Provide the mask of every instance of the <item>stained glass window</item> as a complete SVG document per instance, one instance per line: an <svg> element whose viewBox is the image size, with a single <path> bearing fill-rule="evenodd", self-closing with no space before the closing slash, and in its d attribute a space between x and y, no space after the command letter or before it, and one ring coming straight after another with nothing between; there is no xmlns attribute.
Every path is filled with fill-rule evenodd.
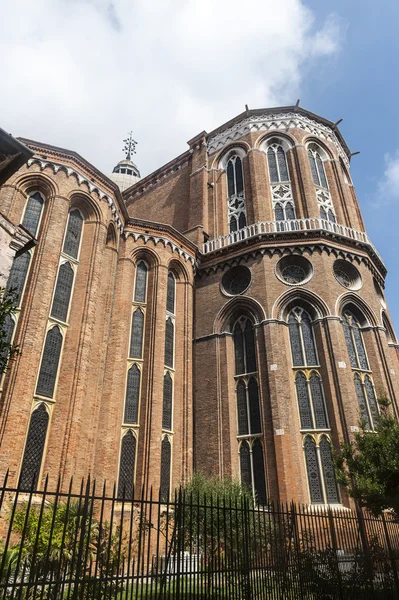
<svg viewBox="0 0 399 600"><path fill-rule="evenodd" d="M344 334L347 347L349 355L351 367L353 368L357 368L357 359L354 345L349 324L348 324L345 319L343 322Z"/></svg>
<svg viewBox="0 0 399 600"><path fill-rule="evenodd" d="M169 367L173 368L174 356L174 325L172 319L168 318L166 322L165 333L165 365Z"/></svg>
<svg viewBox="0 0 399 600"><path fill-rule="evenodd" d="M167 290L167 311L173 314L174 314L175 308L175 290L176 284L174 275L173 275L170 271L168 275Z"/></svg>
<svg viewBox="0 0 399 600"><path fill-rule="evenodd" d="M15 301L18 306L20 304L25 282L28 270L31 257L30 252L25 252L19 255L14 258L11 268L6 287L7 292L13 290L15 295Z"/></svg>
<svg viewBox="0 0 399 600"><path fill-rule="evenodd" d="M243 332L241 327L239 323L237 322L234 328L233 339L234 343L235 355L235 375L241 374L245 372L244 357L244 343Z"/></svg>
<svg viewBox="0 0 399 600"><path fill-rule="evenodd" d="M281 204L277 203L274 208L275 216L275 220L278 221L283 221L285 220L284 216L284 212L282 207Z"/></svg>
<svg viewBox="0 0 399 600"><path fill-rule="evenodd" d="M261 425L261 419L259 402L258 389L258 385L256 379L252 377L249 381L248 386L248 396L250 419L250 426L251 434L261 433L262 430Z"/></svg>
<svg viewBox="0 0 399 600"><path fill-rule="evenodd" d="M71 265L68 262L61 265L59 269L55 291L51 312L51 316L60 320L66 323L74 276L74 273Z"/></svg>
<svg viewBox="0 0 399 600"><path fill-rule="evenodd" d="M270 146L268 149L267 154L269 170L270 179L271 183L275 183L279 182L279 175L277 165L276 154L273 148Z"/></svg>
<svg viewBox="0 0 399 600"><path fill-rule="evenodd" d="M140 388L141 372L137 365L134 364L128 371L125 403L124 422L133 424L138 422L138 414L139 404Z"/></svg>
<svg viewBox="0 0 399 600"><path fill-rule="evenodd" d="M166 502L169 498L170 483L171 473L171 444L167 436L165 436L162 441L161 454L161 467L160 490L160 497L161 501Z"/></svg>
<svg viewBox="0 0 399 600"><path fill-rule="evenodd" d="M2 342L7 344L11 344L12 339L15 326L16 323L9 313L4 318L2 329L3 338L2 336ZM0 355L0 360L4 366L8 359L9 354L8 347L4 347Z"/></svg>
<svg viewBox="0 0 399 600"><path fill-rule="evenodd" d="M323 396L321 381L319 376L314 372L313 372L310 378L310 386L312 398L314 416L315 420L315 424L316 428L324 429L328 428L328 424L325 406Z"/></svg>
<svg viewBox="0 0 399 600"><path fill-rule="evenodd" d="M332 458L331 446L326 436L322 436L319 446L324 479L324 483L328 504L340 503L338 490Z"/></svg>
<svg viewBox="0 0 399 600"><path fill-rule="evenodd" d="M310 494L311 503L324 503L321 481L320 472L317 456L317 452L315 442L308 435L305 440L304 447Z"/></svg>
<svg viewBox="0 0 399 600"><path fill-rule="evenodd" d="M145 303L146 299L147 275L148 271L147 265L142 261L137 264L136 271L136 278L135 285L134 302L140 302Z"/></svg>
<svg viewBox="0 0 399 600"><path fill-rule="evenodd" d="M332 223L336 223L336 219L335 215L331 209L329 209L328 214L328 220Z"/></svg>
<svg viewBox="0 0 399 600"><path fill-rule="evenodd" d="M234 217L236 216L232 216L230 220L229 230L231 233L237 231L238 227L237 226L237 219Z"/></svg>
<svg viewBox="0 0 399 600"><path fill-rule="evenodd" d="M369 414L368 412L362 384L361 379L358 373L355 373L354 377L355 387L359 405L361 418L365 423L366 429L371 429L371 424Z"/></svg>
<svg viewBox="0 0 399 600"><path fill-rule="evenodd" d="M367 374L364 380L365 391L370 411L374 425L376 424L376 419L378 419L379 412L378 409L378 405L374 389L374 387L370 378Z"/></svg>
<svg viewBox="0 0 399 600"><path fill-rule="evenodd" d="M47 411L43 403L32 413L23 458L19 483L20 487L25 490L36 489L41 468L49 418Z"/></svg>
<svg viewBox="0 0 399 600"><path fill-rule="evenodd" d="M287 220L291 220L295 219L295 212L294 207L292 203L287 203L285 207L286 217Z"/></svg>
<svg viewBox="0 0 399 600"><path fill-rule="evenodd" d="M262 444L258 438L254 443L252 451L253 464L254 478L254 484L257 501L259 505L264 505L266 502L266 486L265 475L264 460Z"/></svg>
<svg viewBox="0 0 399 600"><path fill-rule="evenodd" d="M326 178L323 161L322 161L320 156L319 153L316 153L316 162L320 180L320 186L324 188L328 188L327 180Z"/></svg>
<svg viewBox="0 0 399 600"><path fill-rule="evenodd" d="M300 333L300 326L297 318L294 312L295 311L291 311L288 321L289 327L289 331L293 363L294 366L303 366L305 362L304 359L301 340Z"/></svg>
<svg viewBox="0 0 399 600"><path fill-rule="evenodd" d="M163 398L163 402L162 425L163 429L172 430L172 410L173 388L173 383L172 378L169 372L164 375Z"/></svg>
<svg viewBox="0 0 399 600"><path fill-rule="evenodd" d="M327 220L327 214L324 207L322 206L320 206L320 218L324 220Z"/></svg>
<svg viewBox="0 0 399 600"><path fill-rule="evenodd" d="M141 358L142 356L143 339L144 329L144 314L140 307L133 312L132 322L131 335L129 356L132 358Z"/></svg>
<svg viewBox="0 0 399 600"><path fill-rule="evenodd" d="M251 470L250 453L249 446L247 442L242 442L240 449L240 463L241 479L241 483L247 487L252 491L252 481Z"/></svg>
<svg viewBox="0 0 399 600"><path fill-rule="evenodd" d="M309 149L308 154L309 159L313 180L315 185L319 186L320 184L319 176L317 171L315 157L312 151L310 150Z"/></svg>
<svg viewBox="0 0 399 600"><path fill-rule="evenodd" d="M29 197L26 208L22 224L35 238L36 236L40 220L43 207L44 201L39 192L37 192Z"/></svg>
<svg viewBox="0 0 399 600"><path fill-rule="evenodd" d="M352 320L352 330L355 344L359 361L359 368L368 370L369 367L366 355L364 346L361 332L359 328L359 324L356 321Z"/></svg>
<svg viewBox="0 0 399 600"><path fill-rule="evenodd" d="M296 378L296 386L299 409L301 424L301 429L313 429L313 422L311 410L309 394L308 387L305 375L301 372L298 372Z"/></svg>
<svg viewBox="0 0 399 600"><path fill-rule="evenodd" d="M244 333L245 343L246 373L256 372L256 359L255 346L253 325L248 318L246 321Z"/></svg>
<svg viewBox="0 0 399 600"><path fill-rule="evenodd" d="M304 347L305 347L306 361L307 366L314 366L318 364L315 345L314 341L313 330L309 315L306 311L302 311L301 316L301 325Z"/></svg>
<svg viewBox="0 0 399 600"><path fill-rule="evenodd" d="M51 398L52 399L54 392L62 344L62 335L60 330L58 327L54 327L48 331L45 343L40 369L36 391L36 394Z"/></svg>
<svg viewBox="0 0 399 600"><path fill-rule="evenodd" d="M248 416L246 394L246 389L244 381L240 380L237 385L236 391L237 397L237 407L238 429L238 435L245 435L249 433Z"/></svg>
<svg viewBox="0 0 399 600"><path fill-rule="evenodd" d="M238 155L234 155L229 159L227 166L228 202L228 218L231 233L246 226L246 215L244 191L244 187L242 163L241 159Z"/></svg>
<svg viewBox="0 0 399 600"><path fill-rule="evenodd" d="M64 242L63 251L66 254L76 259L78 258L80 243L82 229L83 223L83 218L81 214L78 210L74 210L70 212L68 222L66 234Z"/></svg>
<svg viewBox="0 0 399 600"><path fill-rule="evenodd" d="M358 368L368 370L369 368L359 323L355 316L350 312L346 310L343 320L344 333L351 364L351 368Z"/></svg>
<svg viewBox="0 0 399 600"><path fill-rule="evenodd" d="M118 499L133 500L134 490L134 475L136 452L136 438L130 430L122 437L118 487Z"/></svg>
<svg viewBox="0 0 399 600"><path fill-rule="evenodd" d="M289 180L289 178L287 166L285 153L282 147L280 145L277 150L277 154L278 164L280 175L280 181L285 182Z"/></svg>

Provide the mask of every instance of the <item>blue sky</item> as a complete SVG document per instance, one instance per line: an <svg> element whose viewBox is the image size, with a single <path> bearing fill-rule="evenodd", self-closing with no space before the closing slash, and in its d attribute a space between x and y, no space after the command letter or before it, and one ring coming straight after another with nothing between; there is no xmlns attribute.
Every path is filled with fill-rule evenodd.
<svg viewBox="0 0 399 600"><path fill-rule="evenodd" d="M378 2L337 0L332 3L313 0L307 3L318 19L323 20L332 8L342 21L345 29L344 40L339 54L329 63L328 70L313 71L304 79L301 91L301 105L334 121L344 117L340 128L352 152L360 150L360 155L353 157L351 164L351 172L368 234L384 259L388 272L386 283L386 296L395 327L399 332L399 264L397 259L399 248L398 230L395 219L399 205L399 122L398 113L399 79L398 61L399 55L399 2L384 0Z"/></svg>
<svg viewBox="0 0 399 600"><path fill-rule="evenodd" d="M137 162L144 176L186 149L186 141L204 129L209 131L241 112L247 103L251 108L294 104L300 97L301 106L335 121L344 118L340 128L352 151L360 150L361 154L352 159L352 174L369 235L384 258L389 271L386 293L394 323L399 329L399 273L395 210L399 200L399 124L397 113L399 82L397 63L399 46L399 3L395 0L278 0L142 0L21 0L4 4L0 24L0 56L11 59L0 62L0 110L1 126L13 134L75 150L107 174L121 157L122 141L131 128L138 143Z"/></svg>

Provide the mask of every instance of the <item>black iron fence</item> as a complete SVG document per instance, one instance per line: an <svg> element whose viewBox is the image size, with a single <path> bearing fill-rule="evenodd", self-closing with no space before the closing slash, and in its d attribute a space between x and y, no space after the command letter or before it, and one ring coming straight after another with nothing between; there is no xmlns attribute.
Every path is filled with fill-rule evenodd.
<svg viewBox="0 0 399 600"><path fill-rule="evenodd" d="M42 491L28 491L7 486L7 479L0 489L0 599L14 600L31 599L113 599L119 600L219 598L229 600L266 599L336 599L399 598L398 568L399 552L399 523L389 516L377 519L365 513L329 508L271 504L260 509L253 506L246 497L230 498L195 497L178 490L170 502L165 503L152 495L138 494L133 501L116 498L116 489L98 488L93 481L82 482L78 490L71 484L67 493L58 489L50 491L46 482Z"/></svg>

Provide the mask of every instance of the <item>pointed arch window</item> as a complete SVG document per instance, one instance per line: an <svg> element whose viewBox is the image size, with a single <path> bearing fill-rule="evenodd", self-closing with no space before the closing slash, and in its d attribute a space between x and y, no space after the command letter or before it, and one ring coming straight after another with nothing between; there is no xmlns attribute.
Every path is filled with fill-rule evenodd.
<svg viewBox="0 0 399 600"><path fill-rule="evenodd" d="M315 441L308 435L305 440L304 446L307 470L309 487L310 497L311 503L324 503L324 499L322 487L320 469Z"/></svg>
<svg viewBox="0 0 399 600"><path fill-rule="evenodd" d="M162 428L168 430L172 430L172 413L173 391L173 381L171 376L169 372L164 375L163 396L163 403L162 424Z"/></svg>
<svg viewBox="0 0 399 600"><path fill-rule="evenodd" d="M165 358L164 360L167 367L173 368L174 358L174 323L170 317L166 320L165 335Z"/></svg>
<svg viewBox="0 0 399 600"><path fill-rule="evenodd" d="M266 485L265 476L264 457L262 445L260 439L256 438L254 440L242 441L239 451L241 483L247 487L251 492L259 505L264 505L266 502Z"/></svg>
<svg viewBox="0 0 399 600"><path fill-rule="evenodd" d="M167 291L167 311L173 314L174 314L175 310L175 295L176 281L174 276L172 272L168 272Z"/></svg>
<svg viewBox="0 0 399 600"><path fill-rule="evenodd" d="M39 192L37 192L29 196L26 207L22 223L23 227L31 233L33 237L36 237L41 217L44 204L43 198Z"/></svg>
<svg viewBox="0 0 399 600"><path fill-rule="evenodd" d="M351 311L348 310L344 312L343 319L343 324L345 339L349 355L351 367L357 369L369 370L369 366L366 354L361 330L359 321Z"/></svg>
<svg viewBox="0 0 399 600"><path fill-rule="evenodd" d="M148 271L148 267L144 261L140 261L137 265L136 270L136 276L134 298L135 302L145 303L146 299L147 281Z"/></svg>
<svg viewBox="0 0 399 600"><path fill-rule="evenodd" d="M74 277L74 272L70 263L66 262L61 265L59 269L52 307L51 316L64 322L68 321L67 320L68 311L71 295Z"/></svg>
<svg viewBox="0 0 399 600"><path fill-rule="evenodd" d="M311 503L316 504L335 504L340 503L339 493L332 458L331 443L326 435L322 435L319 439L318 446L312 436L306 436L304 444L304 448L308 479L309 488Z"/></svg>
<svg viewBox="0 0 399 600"><path fill-rule="evenodd" d="M241 229L246 226L246 212L244 186L242 159L237 155L232 155L229 160L226 167L228 196L228 213L229 229L230 233Z"/></svg>
<svg viewBox="0 0 399 600"><path fill-rule="evenodd" d="M286 158L285 152L282 146L276 143L269 145L267 152L270 179L271 183L288 182L290 180Z"/></svg>
<svg viewBox="0 0 399 600"><path fill-rule="evenodd" d="M320 153L316 145L311 145L308 149L308 155L312 174L313 180L315 185L323 188L328 189L327 179L326 176L323 161L320 155Z"/></svg>
<svg viewBox="0 0 399 600"><path fill-rule="evenodd" d="M31 416L21 469L19 485L22 489L28 490L37 488L38 481L40 473L44 450L49 420L49 416L44 404L40 404L38 408L34 410Z"/></svg>
<svg viewBox="0 0 399 600"><path fill-rule="evenodd" d="M295 208L286 156L283 146L277 142L270 144L267 150L267 160L268 164L274 213L276 221L284 221L296 219ZM278 230L284 230L283 226L279 226Z"/></svg>
<svg viewBox="0 0 399 600"><path fill-rule="evenodd" d="M131 332L130 349L129 354L130 358L142 358L143 339L144 331L144 313L141 308L137 308L133 313L132 322Z"/></svg>
<svg viewBox="0 0 399 600"><path fill-rule="evenodd" d="M138 420L138 416L140 392L141 372L137 365L135 364L128 370L126 393L125 403L124 420L125 423L133 424L137 424Z"/></svg>
<svg viewBox="0 0 399 600"><path fill-rule="evenodd" d="M360 412L360 417L363 422L366 429L371 431L375 428L379 413L377 401L373 384L369 375L356 372L354 375L354 381Z"/></svg>
<svg viewBox="0 0 399 600"><path fill-rule="evenodd" d="M136 436L129 430L122 438L119 470L118 487L118 499L124 499L132 501L134 494L134 477L136 454Z"/></svg>
<svg viewBox="0 0 399 600"><path fill-rule="evenodd" d="M386 331L386 335L388 344L395 344L397 343L395 334L392 326L388 318L384 312L382 315L382 322L384 327Z"/></svg>
<svg viewBox="0 0 399 600"><path fill-rule="evenodd" d="M19 306L21 302L23 292L28 271L31 258L30 252L24 252L14 258L6 286L6 292L14 291L16 305Z"/></svg>
<svg viewBox="0 0 399 600"><path fill-rule="evenodd" d="M162 441L161 454L161 466L160 489L160 497L161 501L166 502L169 500L169 496L171 483L171 443L168 436L164 436Z"/></svg>
<svg viewBox="0 0 399 600"><path fill-rule="evenodd" d="M296 307L290 311L288 320L290 339L293 362L294 366L314 366L318 365L318 361L312 323L309 314L305 310L300 307Z"/></svg>
<svg viewBox="0 0 399 600"><path fill-rule="evenodd" d="M257 370L256 363L256 358L254 332L253 325L250 319L246 317L242 317L237 320L233 330L233 335L235 351L235 367L236 375L254 372Z"/></svg>
<svg viewBox="0 0 399 600"><path fill-rule="evenodd" d="M57 326L49 330L46 337L39 374L36 390L36 394L46 397L53 398L54 393L62 345L62 336L60 328Z"/></svg>
<svg viewBox="0 0 399 600"><path fill-rule="evenodd" d="M63 252L74 259L78 259L80 244L81 236L83 225L83 218L79 210L74 210L69 213L68 223L63 247Z"/></svg>

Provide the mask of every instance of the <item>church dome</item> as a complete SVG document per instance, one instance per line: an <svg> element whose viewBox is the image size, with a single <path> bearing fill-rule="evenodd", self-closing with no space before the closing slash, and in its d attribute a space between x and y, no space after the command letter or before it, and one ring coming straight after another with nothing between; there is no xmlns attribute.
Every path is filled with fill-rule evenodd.
<svg viewBox="0 0 399 600"><path fill-rule="evenodd" d="M129 159L123 159L115 166L111 175L109 176L111 180L115 182L118 186L122 192L130 187L140 179L140 173L137 167L134 162Z"/></svg>

